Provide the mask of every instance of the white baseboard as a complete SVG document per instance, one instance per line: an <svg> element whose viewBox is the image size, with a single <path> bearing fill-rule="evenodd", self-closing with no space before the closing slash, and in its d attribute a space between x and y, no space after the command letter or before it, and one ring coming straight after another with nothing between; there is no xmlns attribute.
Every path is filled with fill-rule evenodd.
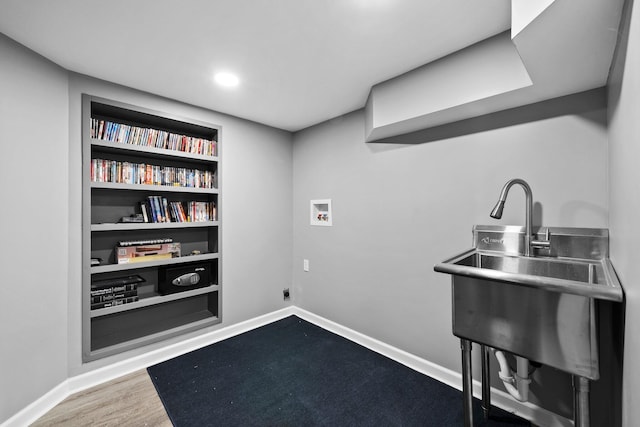
<svg viewBox="0 0 640 427"><path fill-rule="evenodd" d="M289 316L294 315L379 353L417 371L457 389L461 389L461 374L430 362L426 360L297 307L291 306L283 309L223 328L122 361L82 374L69 378L7 420L1 427L21 427L32 423L70 395L105 382L192 351L265 325ZM532 404L515 401L507 393L491 388L492 404L526 419L537 425L548 427L573 427L573 422L563 417ZM481 396L481 385L479 381L474 381L473 387L475 397Z"/></svg>
<svg viewBox="0 0 640 427"><path fill-rule="evenodd" d="M246 332L284 318L294 314L292 306L220 329L174 344L122 361L85 373L69 378L4 422L0 427L23 427L31 424L70 395L139 370L203 347Z"/></svg>
<svg viewBox="0 0 640 427"><path fill-rule="evenodd" d="M2 424L2 427L23 427L31 424L71 394L67 381L63 381L62 383L52 389L44 395L17 413Z"/></svg>
<svg viewBox="0 0 640 427"><path fill-rule="evenodd" d="M433 363L380 341L343 326L312 313L297 307L293 307L293 314L307 321L361 345L400 363L410 368L459 390L462 390L462 374ZM573 427L573 421L530 403L515 401L508 393L492 388L491 393L491 404L530 421L536 425L548 427ZM481 381L473 380L473 395L481 399L482 391Z"/></svg>

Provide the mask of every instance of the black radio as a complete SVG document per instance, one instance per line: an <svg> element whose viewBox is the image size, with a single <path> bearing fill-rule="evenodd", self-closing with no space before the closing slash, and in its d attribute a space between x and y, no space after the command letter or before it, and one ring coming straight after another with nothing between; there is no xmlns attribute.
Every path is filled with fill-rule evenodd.
<svg viewBox="0 0 640 427"><path fill-rule="evenodd" d="M211 263L198 263L196 264L191 264L174 267L163 267L159 269L158 276L158 290L160 294L165 295L208 286L214 283L212 281Z"/></svg>

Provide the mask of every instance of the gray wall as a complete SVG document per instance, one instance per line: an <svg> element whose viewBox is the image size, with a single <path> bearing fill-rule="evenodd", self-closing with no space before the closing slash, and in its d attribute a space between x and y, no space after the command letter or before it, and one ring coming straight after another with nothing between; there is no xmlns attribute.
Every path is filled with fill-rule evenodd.
<svg viewBox="0 0 640 427"><path fill-rule="evenodd" d="M0 171L1 193L3 204L0 215L2 246L0 261L2 276L0 288L0 397L0 424L16 412L56 386L67 377L67 272L68 250L68 85L66 72L0 34Z"/></svg>
<svg viewBox="0 0 640 427"><path fill-rule="evenodd" d="M608 227L606 108L602 90L544 103L434 130L439 136L431 142L411 145L371 144L364 143L364 113L359 111L300 132L294 135L294 303L300 307L449 369L460 371L459 341L451 334L450 277L433 271L434 264L471 246L471 228L473 224L524 224L524 196L520 188L510 192L502 221L493 220L488 216L504 183L510 178L521 177L531 184L535 201L539 201L537 220L548 226ZM542 405L553 411L571 418L571 386L567 376L557 375L546 368L538 372L538 382L546 383L545 392L557 389ZM332 198L334 227L309 226L309 199ZM310 272L302 272L302 261L310 259ZM541 393L534 384L532 400L536 403ZM422 140L430 140L428 133L421 133Z"/></svg>
<svg viewBox="0 0 640 427"><path fill-rule="evenodd" d="M222 270L223 281L222 324L210 328L216 329L280 309L290 304L282 299L282 288L291 287L292 230L292 137L290 133L180 103L84 76L66 72L40 56L0 34L0 126L2 195L7 204L2 211L2 235L5 248L0 259L3 275L0 291L0 336L2 340L0 355L0 424L68 378L198 334L202 331L87 364L81 364L81 157L80 112L81 92L96 95L222 126L221 170Z"/></svg>
<svg viewBox="0 0 640 427"><path fill-rule="evenodd" d="M626 12L620 30L620 39L609 81L609 129L610 157L609 155L611 258L625 290L626 307L623 397L623 425L629 427L637 425L640 415L638 400L640 393L640 369L637 363L640 358L640 342L637 338L640 334L640 265L638 261L640 234L640 170L638 163L640 155L640 13L638 4L633 5L633 1L628 0L625 6Z"/></svg>

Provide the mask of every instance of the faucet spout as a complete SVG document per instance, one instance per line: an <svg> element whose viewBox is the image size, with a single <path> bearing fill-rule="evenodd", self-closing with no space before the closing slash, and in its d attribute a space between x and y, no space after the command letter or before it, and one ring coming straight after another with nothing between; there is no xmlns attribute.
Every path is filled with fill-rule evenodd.
<svg viewBox="0 0 640 427"><path fill-rule="evenodd" d="M517 184L521 186L524 190L526 199L525 214L525 239L524 256L531 256L532 226L532 191L527 182L522 179L516 178L508 181L503 187L496 205L490 213L491 218L500 219L502 215L507 196L511 187Z"/></svg>
<svg viewBox="0 0 640 427"><path fill-rule="evenodd" d="M496 219L500 219L502 216L505 203L505 200L499 200L493 209L490 214L491 217Z"/></svg>

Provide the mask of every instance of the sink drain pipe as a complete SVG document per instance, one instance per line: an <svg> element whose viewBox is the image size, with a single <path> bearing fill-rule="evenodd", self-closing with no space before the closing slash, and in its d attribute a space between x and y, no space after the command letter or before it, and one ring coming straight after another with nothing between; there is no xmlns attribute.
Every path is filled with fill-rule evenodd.
<svg viewBox="0 0 640 427"><path fill-rule="evenodd" d="M528 400L529 385L531 381L529 377L529 360L519 356L515 356L517 364L517 368L515 374L508 365L505 354L501 350L492 349L493 352L500 366L499 376L509 394L519 401L524 402Z"/></svg>

